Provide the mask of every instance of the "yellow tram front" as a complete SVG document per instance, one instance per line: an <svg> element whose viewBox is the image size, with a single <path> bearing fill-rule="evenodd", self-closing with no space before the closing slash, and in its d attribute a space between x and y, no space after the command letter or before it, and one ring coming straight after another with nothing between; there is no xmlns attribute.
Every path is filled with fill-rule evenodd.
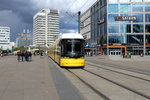
<svg viewBox="0 0 150 100"><path fill-rule="evenodd" d="M61 53L60 62L60 66L65 67L84 67L85 63L84 54L84 40L82 39L62 39L61 42Z"/></svg>

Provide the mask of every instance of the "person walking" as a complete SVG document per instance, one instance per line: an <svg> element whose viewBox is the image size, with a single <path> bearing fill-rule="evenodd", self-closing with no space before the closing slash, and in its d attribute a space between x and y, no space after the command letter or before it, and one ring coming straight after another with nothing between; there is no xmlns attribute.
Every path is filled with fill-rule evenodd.
<svg viewBox="0 0 150 100"><path fill-rule="evenodd" d="M40 53L40 58L42 58L43 54L42 50Z"/></svg>
<svg viewBox="0 0 150 100"><path fill-rule="evenodd" d="M17 53L18 62L20 62L21 51L20 53L20 51L18 52Z"/></svg>
<svg viewBox="0 0 150 100"><path fill-rule="evenodd" d="M24 52L22 50L21 55L21 60L24 61Z"/></svg>
<svg viewBox="0 0 150 100"><path fill-rule="evenodd" d="M1 51L0 56L3 57L3 53Z"/></svg>
<svg viewBox="0 0 150 100"><path fill-rule="evenodd" d="M27 51L26 50L24 57L25 55L25 59L28 63L29 59L29 55Z"/></svg>
<svg viewBox="0 0 150 100"><path fill-rule="evenodd" d="M31 52L27 52L29 53L29 61L32 61L32 53Z"/></svg>

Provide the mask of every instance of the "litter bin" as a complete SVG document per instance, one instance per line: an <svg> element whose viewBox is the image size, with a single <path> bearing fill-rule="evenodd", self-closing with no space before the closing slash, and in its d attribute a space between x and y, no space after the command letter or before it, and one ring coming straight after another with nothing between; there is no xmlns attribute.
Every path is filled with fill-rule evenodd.
<svg viewBox="0 0 150 100"><path fill-rule="evenodd" d="M131 58L131 52L128 52L127 54L127 58Z"/></svg>

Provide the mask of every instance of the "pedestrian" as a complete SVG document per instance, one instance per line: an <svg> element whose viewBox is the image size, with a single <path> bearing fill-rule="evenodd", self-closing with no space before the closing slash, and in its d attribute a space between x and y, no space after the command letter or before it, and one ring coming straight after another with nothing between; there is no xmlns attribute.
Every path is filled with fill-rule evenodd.
<svg viewBox="0 0 150 100"><path fill-rule="evenodd" d="M0 56L3 57L3 53L1 53Z"/></svg>
<svg viewBox="0 0 150 100"><path fill-rule="evenodd" d="M28 52L29 56L29 61L32 61L32 53L30 52Z"/></svg>
<svg viewBox="0 0 150 100"><path fill-rule="evenodd" d="M25 59L28 63L29 59L29 55L27 51L26 50L24 57L25 55Z"/></svg>
<svg viewBox="0 0 150 100"><path fill-rule="evenodd" d="M20 60L21 52L19 52L21 51L17 52L18 63Z"/></svg>
<svg viewBox="0 0 150 100"><path fill-rule="evenodd" d="M24 52L22 50L21 55L21 60L24 61Z"/></svg>
<svg viewBox="0 0 150 100"><path fill-rule="evenodd" d="M34 51L34 56L36 56L36 53Z"/></svg>
<svg viewBox="0 0 150 100"><path fill-rule="evenodd" d="M40 59L43 55L43 52L41 50L40 55Z"/></svg>

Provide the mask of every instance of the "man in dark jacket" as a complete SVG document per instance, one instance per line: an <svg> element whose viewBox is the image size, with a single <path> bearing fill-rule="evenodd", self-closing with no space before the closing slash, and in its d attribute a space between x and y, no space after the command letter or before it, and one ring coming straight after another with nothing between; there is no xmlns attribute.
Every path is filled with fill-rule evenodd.
<svg viewBox="0 0 150 100"><path fill-rule="evenodd" d="M29 61L29 55L27 51L26 51L24 55L25 56L25 60L28 61Z"/></svg>
<svg viewBox="0 0 150 100"><path fill-rule="evenodd" d="M23 62L24 58L24 52L22 50L21 55L21 59Z"/></svg>

